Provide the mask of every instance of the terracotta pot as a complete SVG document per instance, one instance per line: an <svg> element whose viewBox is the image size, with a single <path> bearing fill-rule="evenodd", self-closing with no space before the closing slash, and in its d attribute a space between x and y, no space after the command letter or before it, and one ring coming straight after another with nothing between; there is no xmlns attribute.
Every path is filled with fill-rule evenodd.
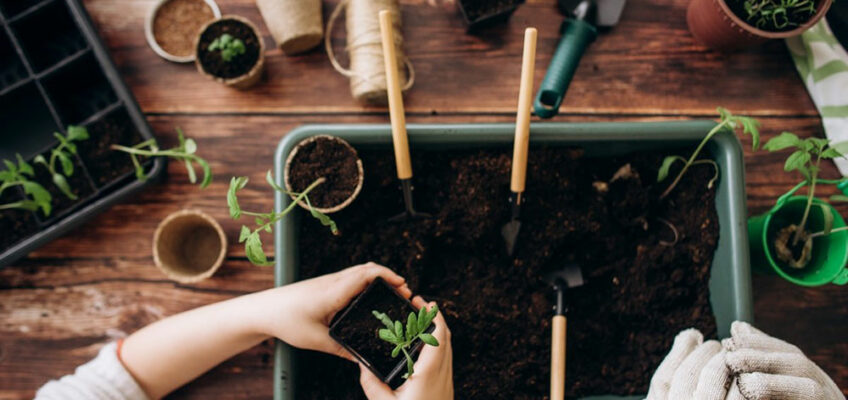
<svg viewBox="0 0 848 400"><path fill-rule="evenodd" d="M354 147L350 145L347 141L338 137L329 135L316 135L300 141L291 151L286 159L284 167L284 184L287 191L295 192L289 182L290 166L296 155L305 145L314 141L320 138L327 138L342 144L355 154L357 158L358 182L352 194L340 204L327 208L313 207L318 211L325 214L329 214L340 211L353 202L361 191L364 181L364 171L362 161L358 156L358 154ZM308 205L301 200L297 204L308 211L309 209ZM294 200L295 196L289 196Z"/></svg>
<svg viewBox="0 0 848 400"><path fill-rule="evenodd" d="M687 10L687 21L690 31L698 42L715 50L722 51L731 51L750 47L764 42L770 39L779 39L798 36L815 24L826 14L833 0L821 0L816 14L807 22L793 30L778 32L765 31L752 26L734 14L723 0L691 0Z"/></svg>
<svg viewBox="0 0 848 400"><path fill-rule="evenodd" d="M208 28L214 24L224 20L234 20L242 23L246 25L251 29L258 40L259 46L259 56L255 65L246 74L232 78L221 78L206 72L201 63L199 57L196 57L195 62L197 68L200 73L226 85L238 89L248 89L257 83L261 78L264 70L265 48L263 39L258 29L248 20L242 17L234 15L226 15L218 19L211 21L203 26L200 30L195 41L195 49L199 48L199 43L202 35Z"/></svg>
<svg viewBox="0 0 848 400"><path fill-rule="evenodd" d="M160 223L154 234L153 245L154 264L171 279L181 283L193 283L203 280L212 276L222 264L227 248L226 236L218 223L208 215L198 210L187 209L173 213Z"/></svg>

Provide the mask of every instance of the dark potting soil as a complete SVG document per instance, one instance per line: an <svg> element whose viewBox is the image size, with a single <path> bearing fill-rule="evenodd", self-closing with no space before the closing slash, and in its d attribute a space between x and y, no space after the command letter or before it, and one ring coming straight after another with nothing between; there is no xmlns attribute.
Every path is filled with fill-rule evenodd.
<svg viewBox="0 0 848 400"><path fill-rule="evenodd" d="M321 208L330 208L341 204L353 194L359 181L359 175L357 166L358 156L355 151L338 141L323 137L320 137L302 146L295 155L290 166L289 175L290 184L294 192L301 192L318 179L323 177L327 180L309 192L308 196L312 205Z"/></svg>
<svg viewBox="0 0 848 400"><path fill-rule="evenodd" d="M333 216L342 234L335 237L326 228L304 216L299 227L300 278L309 278L372 260L392 268L407 279L413 292L438 303L452 332L456 397L460 399L539 399L548 396L553 292L542 273L573 261L582 266L586 284L565 293L568 307L567 395L571 397L598 394L645 394L653 373L680 330L695 326L708 337L716 337L716 326L709 299L710 266L719 235L714 191L706 186L713 173L708 165L692 168L667 199L657 200L668 183L656 184L657 169L666 153L629 155L611 158L587 158L578 149L532 148L530 154L525 202L515 260L507 257L500 229L509 217L508 197L511 153L509 149L478 151L416 151L413 155L416 209L435 214L433 219L394 223L386 220L404 208L390 151L360 151L366 173L364 189L351 206ZM364 399L358 380L358 368L348 361L311 352L299 352L295 384L300 399ZM676 226L680 239L670 248L659 243L674 236L662 219ZM632 167L630 176L613 181L612 176L627 163Z"/></svg>
<svg viewBox="0 0 848 400"><path fill-rule="evenodd" d="M197 50L197 54L202 67L207 73L217 77L227 79L239 77L249 72L258 61L260 48L259 39L254 31L247 25L239 21L229 19L225 19L211 25L202 33ZM236 56L229 61L224 61L219 51L209 51L208 47L213 41L225 33L231 34L234 38L242 40L245 46L245 53Z"/></svg>
<svg viewBox="0 0 848 400"><path fill-rule="evenodd" d="M334 323L332 334L344 341L347 346L366 360L384 377L388 376L397 365L405 362L402 354L395 358L390 357L393 345L380 339L377 334L378 330L386 327L371 313L375 311L386 313L392 320L401 321L405 325L410 312L415 310L409 303L398 296L392 289L382 282L371 285L371 289L363 294L357 302L350 307L348 312Z"/></svg>
<svg viewBox="0 0 848 400"><path fill-rule="evenodd" d="M469 22L473 22L479 19L479 18L494 15L509 10L519 4L522 1L514 0L460 0L461 6Z"/></svg>
<svg viewBox="0 0 848 400"><path fill-rule="evenodd" d="M37 224L36 219L33 213L26 210L10 209L0 211L0 243L0 252L2 252L15 244L21 240L29 236L37 231ZM22 195L18 192L16 188L11 188L4 191L0 199L0 204L8 204L22 199Z"/></svg>
<svg viewBox="0 0 848 400"><path fill-rule="evenodd" d="M95 184L99 188L113 182L129 172L134 171L134 167L128 154L110 149L110 145L117 144L129 147L142 142L142 137L137 131L125 110L113 113L87 127L90 138L77 144L78 152ZM144 157L140 157L140 161L144 161Z"/></svg>
<svg viewBox="0 0 848 400"><path fill-rule="evenodd" d="M79 199L74 200L69 198L53 183L52 176L43 164L32 164L35 171L35 181L42 185L52 196L51 202L52 208L51 214L41 220L49 220L58 216L67 210L82 202L94 193L94 189L86 175L81 163L76 157L72 157L74 164L73 175L65 177L72 191ZM57 160L55 168L57 172L63 173L60 163ZM42 154L49 163L50 152Z"/></svg>
<svg viewBox="0 0 848 400"><path fill-rule="evenodd" d="M748 14L745 8L746 0L725 0L726 4L735 15L752 26L762 30L773 32L782 32L792 30L802 25L811 19L817 11L819 4L819 0L814 0L815 8L813 11L796 9L787 9L786 18L779 18L780 25L771 17L762 18L758 17L748 18ZM753 2L753 0L747 0Z"/></svg>

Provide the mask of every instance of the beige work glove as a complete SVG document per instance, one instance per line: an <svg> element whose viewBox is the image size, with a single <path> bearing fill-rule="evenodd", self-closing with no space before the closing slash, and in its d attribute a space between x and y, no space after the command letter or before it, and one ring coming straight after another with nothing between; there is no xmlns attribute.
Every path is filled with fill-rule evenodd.
<svg viewBox="0 0 848 400"><path fill-rule="evenodd" d="M725 364L725 352L720 343L714 340L704 342L702 333L695 329L689 329L683 331L676 336L672 348L660 365L651 380L649 392L646 400L724 400L727 395L727 390L730 380L730 372Z"/></svg>
<svg viewBox="0 0 848 400"><path fill-rule="evenodd" d="M731 386L728 399L763 400L780 400L784 399L801 400L842 400L846 398L828 375L809 359L795 346L781 340L769 336L744 322L736 321L731 325L731 337L721 342L726 352L726 364L735 378L735 383Z"/></svg>

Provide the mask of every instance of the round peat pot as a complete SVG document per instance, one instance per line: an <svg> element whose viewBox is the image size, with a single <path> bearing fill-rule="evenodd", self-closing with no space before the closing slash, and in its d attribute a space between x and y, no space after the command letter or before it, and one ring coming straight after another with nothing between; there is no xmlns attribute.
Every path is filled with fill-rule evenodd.
<svg viewBox="0 0 848 400"><path fill-rule="evenodd" d="M155 53L166 60L179 63L189 63L195 61L196 55L193 46L193 38L199 28L210 21L221 17L221 12L214 0L159 0L151 10L145 21L145 36L148 44Z"/></svg>
<svg viewBox="0 0 848 400"><path fill-rule="evenodd" d="M333 213L342 210L354 201L362 189L364 178L364 171L362 162L355 149L345 140L335 136L323 135L316 135L307 138L298 143L291 151L286 159L284 167L284 183L287 191L296 193L302 191L310 184L316 180L323 177L326 181L315 187L308 195L313 208L325 214ZM309 206L304 200L300 200L297 204L308 210ZM292 196L292 200L296 200L296 196Z"/></svg>
<svg viewBox="0 0 848 400"><path fill-rule="evenodd" d="M751 247L752 265L760 272L776 274L791 282L801 286L819 286L831 283L842 285L848 283L848 270L845 265L848 261L848 232L844 231L814 238L811 259L804 268L798 269L790 267L776 256L774 240L780 230L791 224L796 224L801 220L807 200L803 195L779 199L777 205L767 213L748 219L749 242ZM807 224L811 232L822 231L824 224L823 215L819 207L812 207ZM845 221L832 206L822 200L814 199L814 204L831 207L834 218L833 229L845 226Z"/></svg>
<svg viewBox="0 0 848 400"><path fill-rule="evenodd" d="M264 68L264 44L257 28L247 19L232 15L227 15L216 20L208 22L200 30L195 41L194 47L196 56L195 63L200 73L226 85L238 89L248 89L260 81ZM224 37L224 35L229 35L231 39L241 41L243 52L233 52L229 58L224 57L225 49L209 49L216 40Z"/></svg>
<svg viewBox="0 0 848 400"><path fill-rule="evenodd" d="M227 241L223 231L218 223L208 215L198 210L181 210L170 215L160 223L155 232L153 242L154 261L157 267L165 273L169 278L181 283L192 283L200 281L212 276L222 264L227 248Z"/></svg>
<svg viewBox="0 0 848 400"><path fill-rule="evenodd" d="M834 0L818 0L816 13L809 20L793 29L781 31L769 31L757 28L744 21L731 10L725 0L690 0L687 11L687 22L690 31L697 41L715 50L722 51L732 51L746 48L763 43L770 39L781 39L798 36L817 23L826 13Z"/></svg>

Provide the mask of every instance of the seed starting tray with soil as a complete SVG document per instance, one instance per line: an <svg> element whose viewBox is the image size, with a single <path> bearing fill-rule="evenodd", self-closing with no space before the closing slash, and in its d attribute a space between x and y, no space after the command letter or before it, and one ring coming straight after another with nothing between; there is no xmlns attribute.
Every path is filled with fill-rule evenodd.
<svg viewBox="0 0 848 400"><path fill-rule="evenodd" d="M572 262L582 265L586 284L566 293L569 312L566 391L570 398L592 396L610 399L645 394L651 374L669 348L675 332L694 325L710 337L727 337L731 321L753 319L745 217L746 211L741 147L733 134L721 133L709 143L707 154L720 166L720 180L712 190L706 187L714 172L707 166L692 169L663 204L656 200L666 184L656 184L657 170L664 155L689 153L715 123L699 121L658 123L540 124L531 126L531 146L521 232L514 260L507 257L499 228L509 219L508 194L513 125L410 125L416 207L435 218L398 224L386 221L404 208L395 175L389 126L337 125L301 127L285 136L275 157L278 181L288 152L303 138L321 134L340 136L356 147L364 163L365 183L360 195L348 208L332 215L342 233L337 237L308 217L283 219L275 231L277 286L369 261L381 262L407 278L414 293L439 303L453 334L455 388L458 399L540 399L548 395L553 291L543 277L544 271ZM278 342L275 371L275 399L364 399L358 384L358 368L352 363L323 354L298 351ZM660 242L675 240L665 221L675 226L680 236L674 245L664 246ZM278 192L275 205L278 212L291 201ZM629 163L631 172L613 181L612 176Z"/></svg>
<svg viewBox="0 0 848 400"><path fill-rule="evenodd" d="M68 125L81 125L88 129L91 138L77 143L74 173L67 179L79 200L68 200L51 182L50 175L42 165L34 165L36 173L34 179L52 193L53 210L48 217L41 213L18 210L0 211L0 267L8 265L34 249L61 235L125 197L141 189L148 183L135 180L133 164L127 155L114 152L108 147L113 144L130 146L154 137L130 92L121 80L83 7L77 0L0 0L0 61L0 126L0 159L14 160L17 153L30 163L39 154L47 154L58 143L53 132L65 133ZM163 171L163 160L148 160L145 165L152 180ZM5 192L0 204L22 199L23 193L16 187Z"/></svg>

